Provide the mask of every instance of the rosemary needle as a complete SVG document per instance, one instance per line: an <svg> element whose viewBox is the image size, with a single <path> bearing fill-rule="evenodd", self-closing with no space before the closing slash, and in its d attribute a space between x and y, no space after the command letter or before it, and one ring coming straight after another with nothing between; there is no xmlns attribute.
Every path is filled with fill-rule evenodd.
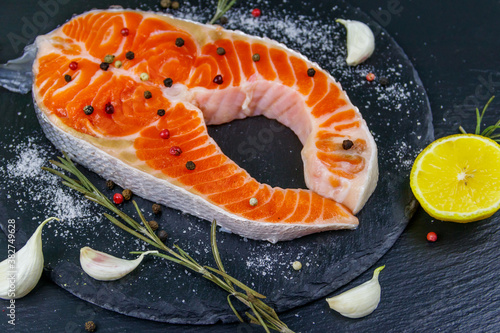
<svg viewBox="0 0 500 333"><path fill-rule="evenodd" d="M476 128L474 134L483 136L491 139L499 143L500 143L500 134L494 134L495 130L500 128L500 120L497 121L495 125L489 126L481 132L481 124L486 111L493 100L496 96L492 96L488 101L484 107L481 113L480 113L478 108L476 108ZM459 126L460 133L467 134L466 130L461 126Z"/></svg>
<svg viewBox="0 0 500 333"><path fill-rule="evenodd" d="M227 302L239 320L243 322L243 319L234 307L230 299L232 296L248 307L251 313L246 312L247 316L253 324L261 325L268 333L270 329L282 332L293 332L279 318L274 310L262 301L265 297L228 274L225 270L216 244L216 220L212 222L210 239L213 254L217 268L201 265L187 253L178 246L174 245L175 250L165 245L152 230L136 203L132 201L141 221L139 223L122 211L115 205L92 184L78 169L68 156L64 152L64 158L59 157L59 161L49 161L54 165L64 170L76 178L72 178L51 168L43 167L42 169L52 173L63 179L63 184L79 192L88 199L106 208L119 217L122 221L107 213L103 215L114 224L125 231L166 253L151 254L181 265L201 275L224 290L228 293ZM141 254L141 251L133 251L132 254ZM233 0L228 6L232 6L236 0ZM219 0L219 5L222 1L224 5L227 1Z"/></svg>
<svg viewBox="0 0 500 333"><path fill-rule="evenodd" d="M209 24L212 24L222 17L236 2L238 0L232 0L228 3L229 0L218 0L218 2L215 15L214 16L209 22Z"/></svg>

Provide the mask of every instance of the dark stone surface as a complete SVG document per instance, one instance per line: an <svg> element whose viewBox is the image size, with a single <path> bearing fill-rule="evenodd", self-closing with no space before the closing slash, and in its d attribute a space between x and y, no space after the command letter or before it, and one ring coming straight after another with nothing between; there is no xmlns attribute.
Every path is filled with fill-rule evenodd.
<svg viewBox="0 0 500 333"><path fill-rule="evenodd" d="M330 310L323 298L311 303L283 313L280 317L294 330L305 332L341 331L354 332L387 331L400 332L404 331L495 332L500 330L498 315L500 287L496 277L500 268L498 260L499 230L499 213L484 221L465 225L435 221L420 210L390 251L371 268L384 264L386 268L380 275L383 295L378 310L368 317L358 320L344 318ZM491 94L498 93L500 85L500 60L497 56L500 6L498 2L465 5L454 2L435 3L430 1L402 2L403 10L397 15L391 15L391 20L384 26L410 56L424 82L432 106L437 137L455 133L459 123L471 132L475 124L473 108L484 104ZM82 331L83 322L92 319L98 324L99 331L119 332L150 331L188 332L193 331L220 332L247 332L261 330L244 324L222 324L205 326L170 325L131 318L108 311L79 300L44 278L32 294L17 302L17 324L14 331L27 331L36 326L39 331ZM391 3L377 4L362 0L350 2L359 6L376 20ZM30 101L5 92L2 96L2 105L9 103L25 108ZM490 124L498 119L500 102L494 101L484 123ZM346 290L370 278L372 273L372 268L339 290ZM429 230L438 233L438 242L431 244L424 239ZM12 207L0 206L1 219L11 218ZM0 238L0 255L6 256L6 238ZM0 327L12 330L6 318L0 321ZM222 297L220 307L226 307ZM26 128L21 133L30 133Z"/></svg>

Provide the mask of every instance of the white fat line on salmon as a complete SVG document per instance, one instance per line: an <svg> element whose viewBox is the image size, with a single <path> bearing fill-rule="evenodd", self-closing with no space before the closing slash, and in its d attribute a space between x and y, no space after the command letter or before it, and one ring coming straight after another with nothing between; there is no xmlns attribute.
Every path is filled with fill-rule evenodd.
<svg viewBox="0 0 500 333"><path fill-rule="evenodd" d="M59 42L56 38L68 39L69 37L61 31L57 33L54 32L49 35L38 36L35 43L38 47L38 53L37 57L39 58L45 55L56 53L62 56L61 50L54 45L58 45L65 46ZM83 58L95 63L100 64L103 60L95 57L90 54L87 49L85 43L80 41L72 40L72 44L76 45L80 48L79 55L70 55L72 56L65 55L68 59L75 58Z"/></svg>
<svg viewBox="0 0 500 333"><path fill-rule="evenodd" d="M356 119L356 117L341 121L337 120L333 123L331 124L327 127L321 127L325 130L339 125L342 124L347 121L351 121L353 119L356 121L360 120L361 116L359 111L357 107L352 107L352 105L347 103L346 104L346 105L336 108L334 112L325 114L317 118L313 117L312 121L319 126L326 122L329 119L339 113L350 110L354 110L356 115L360 117Z"/></svg>
<svg viewBox="0 0 500 333"><path fill-rule="evenodd" d="M118 51L117 49L116 54L122 54L123 51L124 53L124 47L127 41L127 38L122 38L120 45L118 48ZM124 18L124 15L119 16L121 17L122 21L123 27L125 27L127 26ZM112 27L115 28L115 26ZM128 51L130 50L125 50Z"/></svg>

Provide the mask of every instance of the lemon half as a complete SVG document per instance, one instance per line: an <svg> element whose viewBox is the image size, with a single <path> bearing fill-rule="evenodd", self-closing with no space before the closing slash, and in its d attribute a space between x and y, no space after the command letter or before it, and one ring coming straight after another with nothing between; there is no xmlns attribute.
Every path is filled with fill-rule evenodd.
<svg viewBox="0 0 500 333"><path fill-rule="evenodd" d="M470 134L459 134L442 138L433 142L420 153L413 164L410 179L410 185L415 196L427 213L433 217L440 220L465 223L484 219L494 214L500 207L500 145L488 138L482 136Z"/></svg>

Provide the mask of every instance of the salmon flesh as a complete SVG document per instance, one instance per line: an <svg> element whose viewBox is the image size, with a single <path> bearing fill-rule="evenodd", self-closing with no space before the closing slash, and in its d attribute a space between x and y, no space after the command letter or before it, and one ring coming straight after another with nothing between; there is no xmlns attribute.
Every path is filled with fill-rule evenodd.
<svg viewBox="0 0 500 333"><path fill-rule="evenodd" d="M377 147L362 116L336 81L316 64L275 41L221 28L178 19L158 13L119 9L113 10L94 10L75 17L57 29L36 39L37 54L33 66L33 94L38 118L46 135L58 149L66 152L82 165L145 198L210 221L216 219L219 225L244 237L273 242L292 239L320 231L357 228L358 220L354 215L360 210L374 190L378 179ZM260 183L225 155L207 132L207 126L258 115L274 119L293 130L303 144L302 156L306 183L309 189L284 189Z"/></svg>

